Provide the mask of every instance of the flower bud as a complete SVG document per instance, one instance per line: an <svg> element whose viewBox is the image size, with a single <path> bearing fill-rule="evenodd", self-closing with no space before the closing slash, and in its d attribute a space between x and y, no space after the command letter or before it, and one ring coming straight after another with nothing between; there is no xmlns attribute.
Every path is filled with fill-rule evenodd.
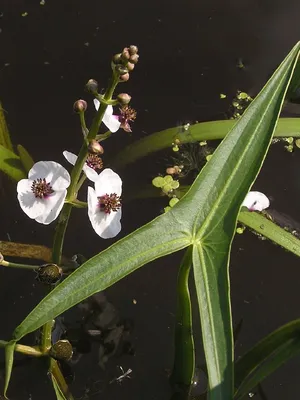
<svg viewBox="0 0 300 400"><path fill-rule="evenodd" d="M121 56L123 61L127 62L129 59L131 55L128 50L128 48L124 48L122 52L122 55Z"/></svg>
<svg viewBox="0 0 300 400"><path fill-rule="evenodd" d="M120 54L116 54L114 55L112 60L114 64L119 64L121 62L122 58L122 53L118 53Z"/></svg>
<svg viewBox="0 0 300 400"><path fill-rule="evenodd" d="M60 360L68 361L72 358L73 354L73 350L72 346L68 340L59 340L51 347L50 352L50 356L55 359Z"/></svg>
<svg viewBox="0 0 300 400"><path fill-rule="evenodd" d="M133 70L135 66L133 63L128 62L126 66L129 72Z"/></svg>
<svg viewBox="0 0 300 400"><path fill-rule="evenodd" d="M134 45L131 45L129 48L129 52L131 56L138 53L138 47Z"/></svg>
<svg viewBox="0 0 300 400"><path fill-rule="evenodd" d="M56 283L61 279L62 275L62 269L58 266L55 264L45 264L41 266L40 266L37 271L37 280L38 280L43 283L51 285L57 284Z"/></svg>
<svg viewBox="0 0 300 400"><path fill-rule="evenodd" d="M92 79L90 79L87 83L85 87L87 91L88 92L92 94L96 94L98 91L98 82L96 80Z"/></svg>
<svg viewBox="0 0 300 400"><path fill-rule="evenodd" d="M134 54L129 58L129 62L132 62L130 63L136 64L138 62L139 56L138 54Z"/></svg>
<svg viewBox="0 0 300 400"><path fill-rule="evenodd" d="M104 152L104 150L100 143L99 143L94 139L89 143L88 150L89 152L95 154L103 154Z"/></svg>
<svg viewBox="0 0 300 400"><path fill-rule="evenodd" d="M85 112L87 108L87 102L85 100L79 99L81 100L78 100L74 103L73 108L76 113L78 113Z"/></svg>
<svg viewBox="0 0 300 400"><path fill-rule="evenodd" d="M130 100L131 100L131 96L126 93L122 93L117 96L117 99L118 101L121 105L125 105L129 104Z"/></svg>
<svg viewBox="0 0 300 400"><path fill-rule="evenodd" d="M129 80L129 73L125 73L127 74L122 75L118 78L120 78L120 81L125 82Z"/></svg>
<svg viewBox="0 0 300 400"><path fill-rule="evenodd" d="M128 73L128 69L125 66L121 65L116 65L115 69L120 76L121 74L121 76L126 74Z"/></svg>

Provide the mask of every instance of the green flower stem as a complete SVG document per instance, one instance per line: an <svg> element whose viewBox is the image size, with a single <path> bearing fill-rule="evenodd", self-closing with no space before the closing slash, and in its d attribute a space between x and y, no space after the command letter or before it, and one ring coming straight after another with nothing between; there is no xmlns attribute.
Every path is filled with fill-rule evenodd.
<svg viewBox="0 0 300 400"><path fill-rule="evenodd" d="M77 184L76 189L76 193L78 193L81 187L85 181L86 179L86 175L83 173Z"/></svg>
<svg viewBox="0 0 300 400"><path fill-rule="evenodd" d="M44 354L48 354L50 349L52 345L52 341L51 338L52 334L52 330L54 323L54 321L52 320L50 321L49 321L43 326L41 342L40 349L41 347L41 352Z"/></svg>
<svg viewBox="0 0 300 400"><path fill-rule="evenodd" d="M45 356L45 354L41 352L38 348L24 345L18 344L16 344L15 351L25 354L30 356L39 357ZM2 340L0 340L0 347L2 347L4 348L9 342Z"/></svg>
<svg viewBox="0 0 300 400"><path fill-rule="evenodd" d="M73 207L78 208L86 208L88 206L87 202L84 202L76 199L71 202L68 203L71 204Z"/></svg>
<svg viewBox="0 0 300 400"><path fill-rule="evenodd" d="M71 174L71 183L68 190L64 206L60 214L54 237L52 256L52 261L56 264L60 266L64 239L67 226L73 205L72 203L76 200L78 188L81 172L87 157L88 149L88 143L95 138L107 107L107 105L102 102L93 120L92 125L86 138L83 142L82 146L78 155L78 157ZM45 351L51 347L51 341L52 321L50 321L44 325L42 329L42 350ZM118 76L114 73L110 84L104 96L104 100L110 101L119 80ZM81 116L81 125L85 127L84 117Z"/></svg>
<svg viewBox="0 0 300 400"><path fill-rule="evenodd" d="M86 138L86 136L87 136L89 132L87 128L85 120L85 116L84 112L80 112L79 114L81 126L84 137Z"/></svg>
<svg viewBox="0 0 300 400"><path fill-rule="evenodd" d="M186 251L179 270L177 282L177 307L176 316L175 339L175 355L173 371L170 379L173 385L188 389L192 383L194 375L195 361L194 344L192 328L192 317L191 302L189 288L189 276L192 263L192 245Z"/></svg>
<svg viewBox="0 0 300 400"><path fill-rule="evenodd" d="M106 140L108 138L112 135L112 132L108 131L106 133L102 134L96 135L96 140L99 142Z"/></svg>
<svg viewBox="0 0 300 400"><path fill-rule="evenodd" d="M11 262L10 262L3 260L0 264L0 266L12 268L26 269L31 270L36 270L40 267L39 266L35 266L26 264L22 264Z"/></svg>
<svg viewBox="0 0 300 400"><path fill-rule="evenodd" d="M74 400L74 399L71 393L63 375L60 369L59 365L55 359L51 358L50 361L50 367L49 371L54 378L59 388L67 400Z"/></svg>

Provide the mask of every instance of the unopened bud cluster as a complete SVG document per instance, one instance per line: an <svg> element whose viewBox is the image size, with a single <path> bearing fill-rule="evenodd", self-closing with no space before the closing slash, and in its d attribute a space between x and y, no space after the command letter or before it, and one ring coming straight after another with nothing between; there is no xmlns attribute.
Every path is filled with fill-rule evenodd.
<svg viewBox="0 0 300 400"><path fill-rule="evenodd" d="M139 59L138 50L137 46L132 45L124 48L122 52L113 56L113 61L112 59L114 69L119 75L119 79L124 82L128 80L129 78L129 72L133 70Z"/></svg>

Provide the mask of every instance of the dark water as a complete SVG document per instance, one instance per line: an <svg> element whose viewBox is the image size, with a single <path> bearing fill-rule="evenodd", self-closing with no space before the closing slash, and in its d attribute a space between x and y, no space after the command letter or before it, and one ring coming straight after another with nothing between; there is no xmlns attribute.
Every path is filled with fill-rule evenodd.
<svg viewBox="0 0 300 400"><path fill-rule="evenodd" d="M82 140L78 120L72 111L72 103L84 95L83 87L88 78L96 78L104 87L110 73L109 64L111 55L131 43L139 45L141 58L129 82L121 89L133 95L132 105L139 113L131 136L121 132L106 144L106 153L118 152L126 145L152 132L176 125L178 121L200 121L224 118L237 90L243 90L254 96L274 69L300 37L298 18L300 6L297 1L270 0L166 1L117 1L113 2L46 0L44 7L38 1L2 0L0 4L0 98L5 108L14 143L23 143L37 160L55 160L63 164L62 150L77 151ZM98 366L98 347L94 343L92 352L81 358L75 366L76 379L71 389L77 398L112 399L166 400L171 396L167 376L172 365L176 275L180 256L174 255L144 267L106 291L107 301L114 305L120 317L130 322L130 338L136 354L116 354L108 360L105 371ZM231 264L233 318L236 325L243 317L243 325L236 348L237 357L242 354L264 336L281 325L299 317L299 263L296 257L246 232L235 240ZM255 187L273 198L272 207L299 221L299 152L287 153L280 144L272 147ZM0 270L0 296L1 338L8 339L12 331L42 297L44 289L35 282L33 273ZM30 220L19 210L13 186L7 184L1 199L1 239L32 243L41 243L50 246L53 227L47 228ZM9 394L12 399L55 399L42 363L34 360L15 368ZM88 257L98 252L108 244L94 234L83 212L74 210L66 241L65 252L70 255L79 250ZM298 399L300 391L298 382L300 359L296 357L262 384L268 399ZM166 203L164 199L131 202L125 205L121 237L158 214ZM150 159L143 169L144 179L150 182L154 174L160 172L158 161ZM125 379L121 385L111 381L120 374L119 365L132 369L131 379ZM138 171L133 168L124 173L124 188L131 183ZM198 335L199 365L204 360ZM235 66L240 58L246 67L241 71ZM220 100L219 93L225 93L228 99Z"/></svg>

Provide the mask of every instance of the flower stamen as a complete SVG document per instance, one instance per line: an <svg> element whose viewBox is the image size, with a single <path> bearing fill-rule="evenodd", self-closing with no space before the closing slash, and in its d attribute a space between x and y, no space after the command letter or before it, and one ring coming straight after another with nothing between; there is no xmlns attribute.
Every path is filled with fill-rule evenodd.
<svg viewBox="0 0 300 400"><path fill-rule="evenodd" d="M51 186L50 183L47 183L45 178L39 178L35 180L34 180L31 186L31 189L34 194L36 198L40 198L41 199L47 197L52 194L54 193L54 191Z"/></svg>
<svg viewBox="0 0 300 400"><path fill-rule="evenodd" d="M113 211L116 212L120 207L121 209L121 198L115 193L111 193L113 194L106 194L102 196L98 197L98 202L100 209L100 211L107 213L105 214L110 214L112 210Z"/></svg>
<svg viewBox="0 0 300 400"><path fill-rule="evenodd" d="M127 132L132 132L130 127L129 122L133 122L136 118L137 113L134 109L127 105L126 105L121 108L120 109L120 115L118 118L121 125L120 127Z"/></svg>
<svg viewBox="0 0 300 400"><path fill-rule="evenodd" d="M101 158L96 154L89 153L86 162L87 166L93 169L93 170L102 169L103 167L103 162Z"/></svg>

